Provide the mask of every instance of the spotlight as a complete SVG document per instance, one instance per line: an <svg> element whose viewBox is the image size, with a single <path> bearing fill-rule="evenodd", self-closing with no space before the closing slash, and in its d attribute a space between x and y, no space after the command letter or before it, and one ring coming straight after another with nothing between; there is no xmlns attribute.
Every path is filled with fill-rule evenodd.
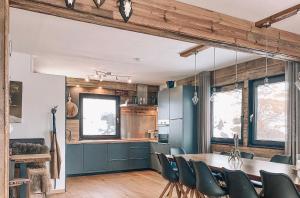
<svg viewBox="0 0 300 198"><path fill-rule="evenodd" d="M132 79L129 77L127 82L130 84L132 83Z"/></svg>

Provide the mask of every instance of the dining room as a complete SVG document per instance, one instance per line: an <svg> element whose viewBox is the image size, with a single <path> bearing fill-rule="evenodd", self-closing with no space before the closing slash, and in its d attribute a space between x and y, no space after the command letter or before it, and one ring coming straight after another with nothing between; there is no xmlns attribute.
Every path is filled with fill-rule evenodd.
<svg viewBox="0 0 300 198"><path fill-rule="evenodd" d="M4 24L0 29L0 73L1 77L0 86L4 87L0 92L0 141L1 145L0 164L0 198L34 198L38 197L61 198L71 197L86 198L114 197L149 198L155 197L182 198L222 197L239 198L289 198L300 197L300 98L300 41L299 16L300 4L295 0L277 2L267 1L239 2L235 0L228 0L224 3L217 1L169 0L163 1L155 0L147 2L136 0L101 1L71 0L6 0L0 3L0 21Z"/></svg>

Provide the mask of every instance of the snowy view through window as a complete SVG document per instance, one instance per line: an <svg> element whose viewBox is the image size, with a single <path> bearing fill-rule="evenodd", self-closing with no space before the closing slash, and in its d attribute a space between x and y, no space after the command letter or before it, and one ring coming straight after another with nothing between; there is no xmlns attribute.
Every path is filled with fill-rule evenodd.
<svg viewBox="0 0 300 198"><path fill-rule="evenodd" d="M116 135L116 100L98 99L84 98L83 101L83 114L82 112L83 120L83 125L82 132L83 130L83 135Z"/></svg>
<svg viewBox="0 0 300 198"><path fill-rule="evenodd" d="M256 139L259 140L282 141L281 142L285 141L285 137L287 129L287 91L285 82L279 82L277 83L272 83L267 87L263 85L258 86L256 91L257 95L256 126Z"/></svg>
<svg viewBox="0 0 300 198"><path fill-rule="evenodd" d="M231 91L217 92L214 98L213 107L213 137L216 138L232 138L235 133L239 134L240 139L241 137L241 123L242 101L242 92L241 90L239 91L233 90Z"/></svg>

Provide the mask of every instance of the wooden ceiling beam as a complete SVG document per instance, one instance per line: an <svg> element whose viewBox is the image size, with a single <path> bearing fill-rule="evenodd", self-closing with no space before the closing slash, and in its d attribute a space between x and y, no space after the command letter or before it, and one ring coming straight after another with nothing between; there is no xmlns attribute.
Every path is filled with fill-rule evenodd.
<svg viewBox="0 0 300 198"><path fill-rule="evenodd" d="M183 57L189 57L189 56L199 52L202 51L203 51L209 48L209 46L203 45L199 45L195 46L181 52L180 51L180 56Z"/></svg>
<svg viewBox="0 0 300 198"><path fill-rule="evenodd" d="M300 4L294 6L277 13L263 19L255 23L255 26L259 28L265 27L267 28L271 26L272 24L280 21L290 17L297 14L300 10Z"/></svg>
<svg viewBox="0 0 300 198"><path fill-rule="evenodd" d="M125 23L120 15L118 7L114 0L106 0L104 4L98 10L92 1L82 0L77 0L74 9L70 9L66 8L64 0L9 0L11 7L28 10L89 23L117 28L120 29L164 37L197 44L203 44L209 46L220 47L258 54L265 54L265 35L268 34L268 47L267 51L270 56L283 59L300 61L300 35L282 30L274 28L263 29L255 27L254 23L249 21L226 15L173 0L153 0L149 1L137 0L132 0L133 6L133 14L129 21Z"/></svg>

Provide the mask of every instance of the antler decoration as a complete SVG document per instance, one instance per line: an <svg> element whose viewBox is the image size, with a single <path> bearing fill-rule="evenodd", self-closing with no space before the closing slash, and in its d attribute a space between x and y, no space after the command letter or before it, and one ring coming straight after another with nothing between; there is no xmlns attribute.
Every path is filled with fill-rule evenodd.
<svg viewBox="0 0 300 198"><path fill-rule="evenodd" d="M65 0L65 1L67 8L72 9L74 9L75 3L76 0ZM93 0L97 8L100 8L105 1L106 0Z"/></svg>

